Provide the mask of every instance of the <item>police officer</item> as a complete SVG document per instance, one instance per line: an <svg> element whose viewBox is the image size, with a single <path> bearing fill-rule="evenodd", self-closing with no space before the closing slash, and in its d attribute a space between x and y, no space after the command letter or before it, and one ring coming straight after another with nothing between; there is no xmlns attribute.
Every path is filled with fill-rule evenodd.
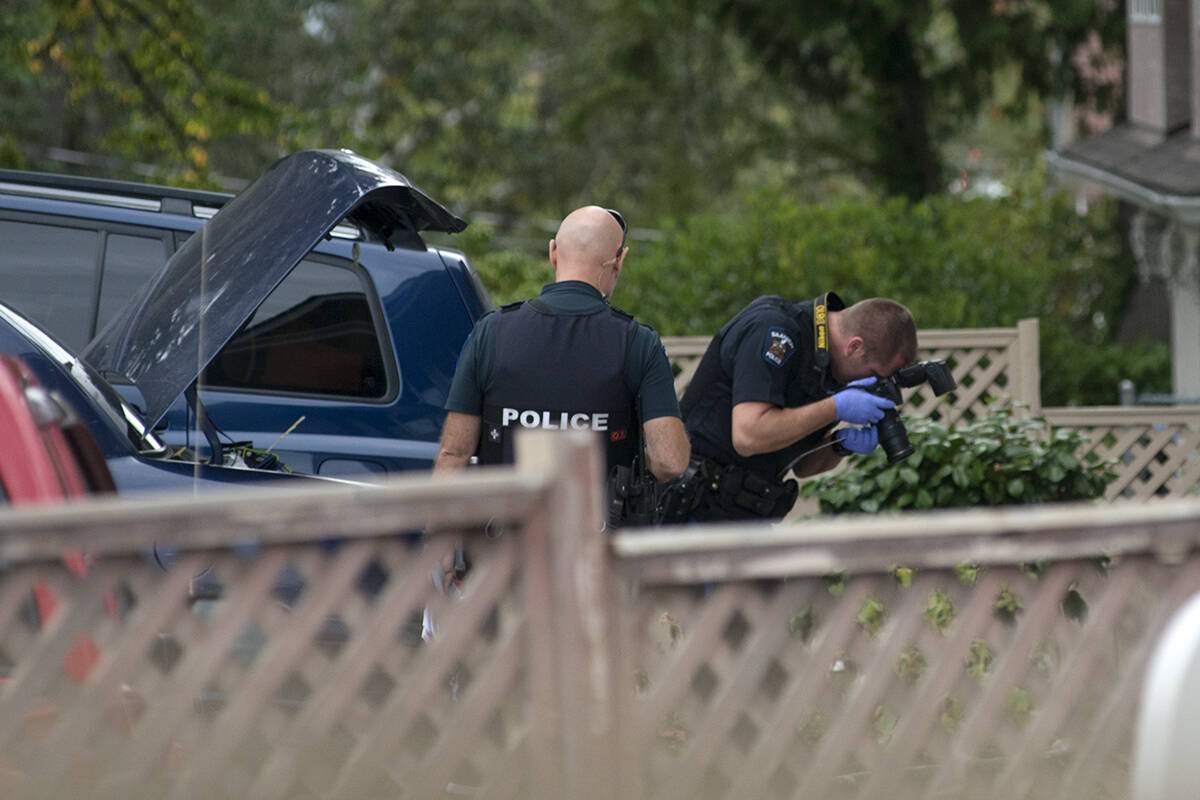
<svg viewBox="0 0 1200 800"><path fill-rule="evenodd" d="M626 223L618 212L588 205L566 216L548 247L556 278L537 298L507 305L480 318L462 350L445 407L448 411L434 472L463 467L476 454L481 464L511 463L514 434L522 429L591 430L604 437L609 466L631 467L644 442L645 465L658 481L666 481L685 471L690 450L674 389L673 373L657 332L607 304L629 251L625 245Z"/></svg>
<svg viewBox="0 0 1200 800"><path fill-rule="evenodd" d="M909 310L887 298L871 298L847 307L834 292L811 300L793 303L773 295L753 300L720 330L708 347L680 404L693 446L693 457L685 478L673 483L672 512L677 517L665 521L699 520L780 519L792 508L797 495L797 481L785 478L790 469L803 478L835 467L845 453L869 453L879 442L875 425L893 403L862 388L892 374L916 358L916 327ZM853 426L832 430L839 421Z"/></svg>

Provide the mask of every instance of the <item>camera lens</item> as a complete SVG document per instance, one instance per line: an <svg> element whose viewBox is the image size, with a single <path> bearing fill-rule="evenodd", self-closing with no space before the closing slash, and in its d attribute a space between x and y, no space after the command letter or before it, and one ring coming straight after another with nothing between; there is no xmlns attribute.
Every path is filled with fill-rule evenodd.
<svg viewBox="0 0 1200 800"><path fill-rule="evenodd" d="M906 430L895 409L889 409L885 411L884 416L877 425L879 442L885 453L889 464L898 462L912 454L914 450L908 439Z"/></svg>

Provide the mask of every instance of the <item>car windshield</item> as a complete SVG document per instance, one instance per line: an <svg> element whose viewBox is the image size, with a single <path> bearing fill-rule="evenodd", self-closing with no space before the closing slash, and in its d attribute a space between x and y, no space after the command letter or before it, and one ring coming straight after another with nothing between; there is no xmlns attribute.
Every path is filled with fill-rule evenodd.
<svg viewBox="0 0 1200 800"><path fill-rule="evenodd" d="M17 328L49 357L69 372L74 382L92 401L102 414L103 421L128 438L140 452L147 453L165 451L165 445L148 429L139 415L96 370L73 354L51 336L22 317L0 306L0 313L7 322Z"/></svg>

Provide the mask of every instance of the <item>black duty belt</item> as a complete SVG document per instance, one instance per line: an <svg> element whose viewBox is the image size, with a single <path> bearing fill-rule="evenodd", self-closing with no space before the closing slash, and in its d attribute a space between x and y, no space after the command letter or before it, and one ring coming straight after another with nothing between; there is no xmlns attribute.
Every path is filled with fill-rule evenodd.
<svg viewBox="0 0 1200 800"><path fill-rule="evenodd" d="M688 469L684 474L667 485L660 507L664 523L687 521L694 513L697 518L711 517L715 519L764 518L782 518L793 506L798 495L798 483L792 479L781 481L737 465L723 465L702 455L693 455Z"/></svg>

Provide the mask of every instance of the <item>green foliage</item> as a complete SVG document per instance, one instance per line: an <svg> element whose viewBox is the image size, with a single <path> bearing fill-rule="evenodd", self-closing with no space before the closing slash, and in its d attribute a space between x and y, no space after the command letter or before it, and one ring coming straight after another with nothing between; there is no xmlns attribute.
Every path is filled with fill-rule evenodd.
<svg viewBox="0 0 1200 800"><path fill-rule="evenodd" d="M26 104L49 103L57 128L41 132L40 143L94 150L162 167L156 178L197 185L209 184L211 146L216 142L254 138L278 141L282 115L261 89L214 66L206 44L207 22L194 3L175 0L152 2L145 0L55 0L39 4L20 2L13 16L17 24L0 39L0 80L23 91ZM38 132L23 124L22 136L38 136Z"/></svg>
<svg viewBox="0 0 1200 800"><path fill-rule="evenodd" d="M968 586L974 585L983 569L976 564L959 564L953 570L961 583Z"/></svg>
<svg viewBox="0 0 1200 800"><path fill-rule="evenodd" d="M899 586L903 588L910 588L915 571L908 567L896 566L891 569L890 573Z"/></svg>
<svg viewBox="0 0 1200 800"><path fill-rule="evenodd" d="M549 261L547 248L538 253L495 247L496 231L490 225L472 224L463 233L447 240L444 244L461 250L467 254L496 305L537 296L543 285L556 280Z"/></svg>
<svg viewBox="0 0 1200 800"><path fill-rule="evenodd" d="M951 733L955 731L965 716L965 705L961 698L953 694L946 697L939 715L939 723L944 730Z"/></svg>
<svg viewBox="0 0 1200 800"><path fill-rule="evenodd" d="M929 598L924 613L926 620L931 627L940 633L945 634L947 630L957 615L953 602L941 588L933 590Z"/></svg>
<svg viewBox="0 0 1200 800"><path fill-rule="evenodd" d="M924 673L927 663L922 651L917 646L913 645L905 649L898 658L895 670L897 675L909 685L915 684Z"/></svg>
<svg viewBox="0 0 1200 800"><path fill-rule="evenodd" d="M1130 345L1123 345L1103 340L1103 335L1089 328L1080 328L1084 335L1068 336L1061 323L1051 322L1049 328L1043 328L1043 365L1041 384L1044 405L1116 405L1116 388L1123 379L1131 379L1141 392L1170 392L1171 359L1170 350L1166 343L1143 340ZM1054 331L1056 336L1066 336L1053 342L1047 341L1046 330ZM1118 312L1113 309L1114 321Z"/></svg>
<svg viewBox="0 0 1200 800"><path fill-rule="evenodd" d="M1024 563L1021 566L1022 571L1033 581L1037 581L1045 574L1048 564L1044 561Z"/></svg>
<svg viewBox="0 0 1200 800"><path fill-rule="evenodd" d="M882 602L874 595L865 600L857 615L857 621L860 627L864 629L871 638L877 634L884 621L886 611Z"/></svg>
<svg viewBox="0 0 1200 800"><path fill-rule="evenodd" d="M464 214L475 208L513 215L557 215L588 200L618 206L650 228L671 215L727 208L730 198L748 186L788 187L810 198L874 191L912 196L944 190L962 166L1000 175L1008 162L1024 165L1046 145L1041 100L1070 95L1080 105L1113 104L1084 81L1073 48L1096 30L1103 45L1123 43L1123 17L1103 4L1053 0L988 5L936 0L804 4L715 0L580 0L570 5L514 0L445 0L434 13L417 3L305 0L6 0L0 30L0 108L6 121L0 152L7 166L46 144L122 158L110 169L115 177L133 177L135 164L152 164L164 177L178 181L180 166L250 179L285 148L347 146L398 168ZM965 157L986 150L988 167Z"/></svg>
<svg viewBox="0 0 1200 800"><path fill-rule="evenodd" d="M872 725L877 737L877 741L881 744L887 743L890 739L900 718L896 712L886 705L879 705L873 712Z"/></svg>
<svg viewBox="0 0 1200 800"><path fill-rule="evenodd" d="M1035 709L1032 697L1028 691L1019 687L1014 687L1010 692L1005 704L1005 710L1008 717L1013 724L1019 728L1023 728L1030 720Z"/></svg>
<svg viewBox="0 0 1200 800"><path fill-rule="evenodd" d="M844 593L848 577L843 570L833 574L822 576L821 581L831 595L837 597L841 597Z"/></svg>
<svg viewBox="0 0 1200 800"><path fill-rule="evenodd" d="M1012 591L1011 587L1005 586L1000 591L993 605L996 615L1007 624L1013 624L1023 607L1019 597Z"/></svg>
<svg viewBox="0 0 1200 800"><path fill-rule="evenodd" d="M1038 99L1062 96L1068 89L1083 105L1110 110L1118 103L1109 86L1089 81L1089 71L1077 59L1050 55L1070 53L1090 36L1107 47L1119 49L1124 41L1124 14L1113 4L1059 0L1012 3L949 2L945 0L847 0L837 3L802 3L756 0L723 0L715 4L721 19L748 42L768 70L793 87L799 101L821 110L830 121L819 151L832 152L891 193L915 198L942 191L950 177L938 146L982 111L994 117L1023 118ZM997 88L997 77L1008 72L1015 76L1008 92Z"/></svg>
<svg viewBox="0 0 1200 800"><path fill-rule="evenodd" d="M804 642L808 641L817 623L817 617L815 611L811 605L806 605L800 609L794 614L790 623L790 631L792 635L798 637Z"/></svg>
<svg viewBox="0 0 1200 800"><path fill-rule="evenodd" d="M982 682L990 670L993 662L994 657L988 644L983 639L975 639L970 646L966 660L966 665L968 673L977 680Z"/></svg>
<svg viewBox="0 0 1200 800"><path fill-rule="evenodd" d="M855 457L854 469L825 474L801 486L801 495L818 498L822 512L833 513L1025 504L1098 498L1115 475L1110 465L1089 454L1082 459L1076 454L1086 437L1074 429L1048 430L1044 420L1019 417L1003 409L990 416L950 430L929 419L910 419L906 426L915 452L905 460L889 465L881 448L866 456Z"/></svg>

